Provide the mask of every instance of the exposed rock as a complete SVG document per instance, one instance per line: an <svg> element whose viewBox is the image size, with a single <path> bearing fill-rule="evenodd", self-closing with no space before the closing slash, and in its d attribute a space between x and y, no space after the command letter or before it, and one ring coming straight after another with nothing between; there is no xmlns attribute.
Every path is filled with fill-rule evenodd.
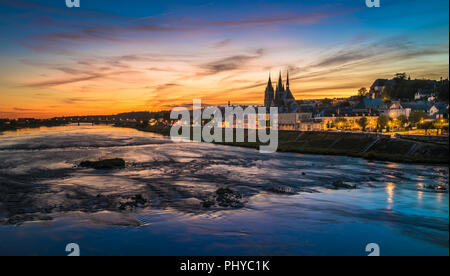
<svg viewBox="0 0 450 276"><path fill-rule="evenodd" d="M206 200L208 201L204 201L202 204L203 207L205 208L209 208L215 205L215 202L210 200Z"/></svg>
<svg viewBox="0 0 450 276"><path fill-rule="evenodd" d="M242 199L242 195L238 192L232 190L228 188L220 188L220 189L216 191L217 197L217 202L219 206L224 207L240 208L244 207L244 205L241 201Z"/></svg>
<svg viewBox="0 0 450 276"><path fill-rule="evenodd" d="M50 216L43 215L39 214L18 214L16 215L15 215L6 220L7 222L7 224L15 225L19 225L23 223L25 221L50 221L54 219Z"/></svg>
<svg viewBox="0 0 450 276"><path fill-rule="evenodd" d="M216 191L214 199L211 199L203 201L202 206L205 208L209 208L215 206L216 204L221 207L241 208L245 206L244 205L243 201L242 203L243 197L239 192L231 190L232 189L226 188L221 188Z"/></svg>
<svg viewBox="0 0 450 276"><path fill-rule="evenodd" d="M126 210L132 210L139 207L144 207L147 205L148 201L148 200L143 197L143 196L139 194L130 198L125 202L120 203L119 208L119 210L123 211Z"/></svg>
<svg viewBox="0 0 450 276"><path fill-rule="evenodd" d="M123 159L119 158L114 158L116 159L108 159L96 161L85 161L81 162L79 166L82 167L87 168L91 168L99 170L117 169L121 169L125 168L125 162Z"/></svg>
<svg viewBox="0 0 450 276"><path fill-rule="evenodd" d="M148 202L147 201L142 195L139 194L135 196L134 195L133 199L136 203L137 205L141 204L139 205L144 205Z"/></svg>
<svg viewBox="0 0 450 276"><path fill-rule="evenodd" d="M347 183L343 181L337 181L333 183L332 186L336 188L352 189L356 189L357 188L355 184L349 183Z"/></svg>
<svg viewBox="0 0 450 276"><path fill-rule="evenodd" d="M292 195L297 193L297 192L294 188L286 186L271 186L266 189L266 190L270 192L282 194L288 194Z"/></svg>

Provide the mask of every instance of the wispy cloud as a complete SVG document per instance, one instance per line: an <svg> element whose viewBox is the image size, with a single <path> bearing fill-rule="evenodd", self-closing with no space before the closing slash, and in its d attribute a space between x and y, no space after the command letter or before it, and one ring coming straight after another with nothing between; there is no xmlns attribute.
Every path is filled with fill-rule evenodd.
<svg viewBox="0 0 450 276"><path fill-rule="evenodd" d="M212 47L215 48L221 48L226 46L230 44L231 44L232 40L228 38L229 39L225 39L213 44Z"/></svg>
<svg viewBox="0 0 450 276"><path fill-rule="evenodd" d="M101 79L119 75L139 73L134 71L116 71L112 72L104 73L84 72L85 76L65 77L61 77L53 79L26 84L24 86L35 88L47 88L57 86L72 84L81 82Z"/></svg>
<svg viewBox="0 0 450 276"><path fill-rule="evenodd" d="M257 59L264 55L264 49L257 49L254 54L248 55L249 54L243 55L236 55L217 60L203 65L201 67L207 70L207 74L215 74L223 72L236 70L241 68L246 65L249 61Z"/></svg>
<svg viewBox="0 0 450 276"><path fill-rule="evenodd" d="M98 1L93 1L81 9L66 9L62 1L16 0L0 0L1 17L0 22L5 32L1 50L0 82L6 88L0 92L1 111L26 114L42 109L42 115L45 111L78 113L78 109L92 114L99 110L120 111L168 108L182 105L194 97L202 98L204 102L221 104L225 102L261 103L269 72L290 71L291 89L297 98L353 95L359 87L370 85L374 78L389 77L398 71L411 73L413 77L448 76L448 14L437 13L441 5L414 0L406 16L399 21L399 4L390 3L378 10L368 9L361 3L361 9L350 0L332 1L289 1L259 5L223 1L192 7L180 0L169 5L148 1L134 1L140 4L122 9L122 1L112 1L108 7L101 7ZM440 18L433 21L429 15L424 16L423 7L430 7Z"/></svg>
<svg viewBox="0 0 450 276"><path fill-rule="evenodd" d="M171 88L177 87L181 87L181 85L174 83L165 83L167 84L158 85L152 88L155 90L165 90Z"/></svg>
<svg viewBox="0 0 450 276"><path fill-rule="evenodd" d="M296 12L282 12L275 15L251 15L243 17L224 19L220 18L216 19L204 16L176 16L172 17L162 16L153 16L138 20L134 18L90 11L85 9L78 11L55 7L22 0L17 1L1 0L2 4L27 11L33 9L46 13L38 16L24 12L21 16L24 29L34 29L38 32L20 40L22 45L37 52L49 52L63 54L69 54L74 48L87 43L124 43L130 40L149 39L157 39L159 34L177 35L181 33L185 35L189 34L227 32L243 30L261 29L267 26L275 27L286 25L310 25L331 23L333 18L340 15L354 12L356 10L339 10L300 14ZM231 39L227 38L217 43L213 47L220 48L230 43ZM17 19L7 17L5 21Z"/></svg>
<svg viewBox="0 0 450 276"><path fill-rule="evenodd" d="M38 109L32 109L24 108L14 107L13 110L18 111L42 111Z"/></svg>

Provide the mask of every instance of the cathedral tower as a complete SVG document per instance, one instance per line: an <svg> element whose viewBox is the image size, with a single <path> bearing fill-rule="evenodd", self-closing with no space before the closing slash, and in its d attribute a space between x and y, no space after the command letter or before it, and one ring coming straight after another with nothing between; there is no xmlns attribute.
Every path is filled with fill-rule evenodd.
<svg viewBox="0 0 450 276"><path fill-rule="evenodd" d="M274 93L275 95L274 89L272 83L270 74L269 73L269 78L267 86L265 91L265 95L264 106L266 107L267 111L270 111L270 107L274 106Z"/></svg>
<svg viewBox="0 0 450 276"><path fill-rule="evenodd" d="M271 80L269 75L269 82L266 88L264 105L269 112L270 107L278 107L279 113L295 113L299 112L299 107L290 89L290 85L289 72L287 72L287 76L286 87L284 86L282 76L280 71L278 82L274 91Z"/></svg>

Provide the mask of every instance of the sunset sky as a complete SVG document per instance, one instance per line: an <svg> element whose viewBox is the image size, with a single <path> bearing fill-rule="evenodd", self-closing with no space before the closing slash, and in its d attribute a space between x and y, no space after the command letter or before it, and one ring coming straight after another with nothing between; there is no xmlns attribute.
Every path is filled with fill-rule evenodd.
<svg viewBox="0 0 450 276"><path fill-rule="evenodd" d="M367 8L364 0L227 1L195 0L160 1L144 0L81 0L81 7L69 9L65 5L65 0L0 0L0 117L49 117L67 115L112 114L121 112L169 109L173 106L192 104L192 99L197 98L208 104L223 104L227 102L262 104L269 73L275 78L282 69L284 78L289 68L292 94L298 99L351 96L362 86L368 87L377 78L388 78L399 72L405 72L413 78L447 78L449 68L449 4L447 0L381 0L381 8Z"/></svg>

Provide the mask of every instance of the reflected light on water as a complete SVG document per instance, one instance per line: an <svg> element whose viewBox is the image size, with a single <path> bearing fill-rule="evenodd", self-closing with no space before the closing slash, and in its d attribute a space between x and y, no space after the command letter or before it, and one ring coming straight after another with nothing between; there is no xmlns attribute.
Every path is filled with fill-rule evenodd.
<svg viewBox="0 0 450 276"><path fill-rule="evenodd" d="M388 163L387 162L386 167L393 169L396 169L400 167L401 165L397 163Z"/></svg>
<svg viewBox="0 0 450 276"><path fill-rule="evenodd" d="M422 191L418 191L417 196L418 203L422 203L423 196L423 192Z"/></svg>
<svg viewBox="0 0 450 276"><path fill-rule="evenodd" d="M420 183L417 184L417 199L419 204L421 204L422 203L423 195L424 184L420 182Z"/></svg>
<svg viewBox="0 0 450 276"><path fill-rule="evenodd" d="M437 193L436 199L437 203L440 203L438 204L442 203L443 193Z"/></svg>
<svg viewBox="0 0 450 276"><path fill-rule="evenodd" d="M386 187L386 191L388 196L387 201L389 204L388 209L391 209L394 202L394 195L395 185L392 183L388 183Z"/></svg>

